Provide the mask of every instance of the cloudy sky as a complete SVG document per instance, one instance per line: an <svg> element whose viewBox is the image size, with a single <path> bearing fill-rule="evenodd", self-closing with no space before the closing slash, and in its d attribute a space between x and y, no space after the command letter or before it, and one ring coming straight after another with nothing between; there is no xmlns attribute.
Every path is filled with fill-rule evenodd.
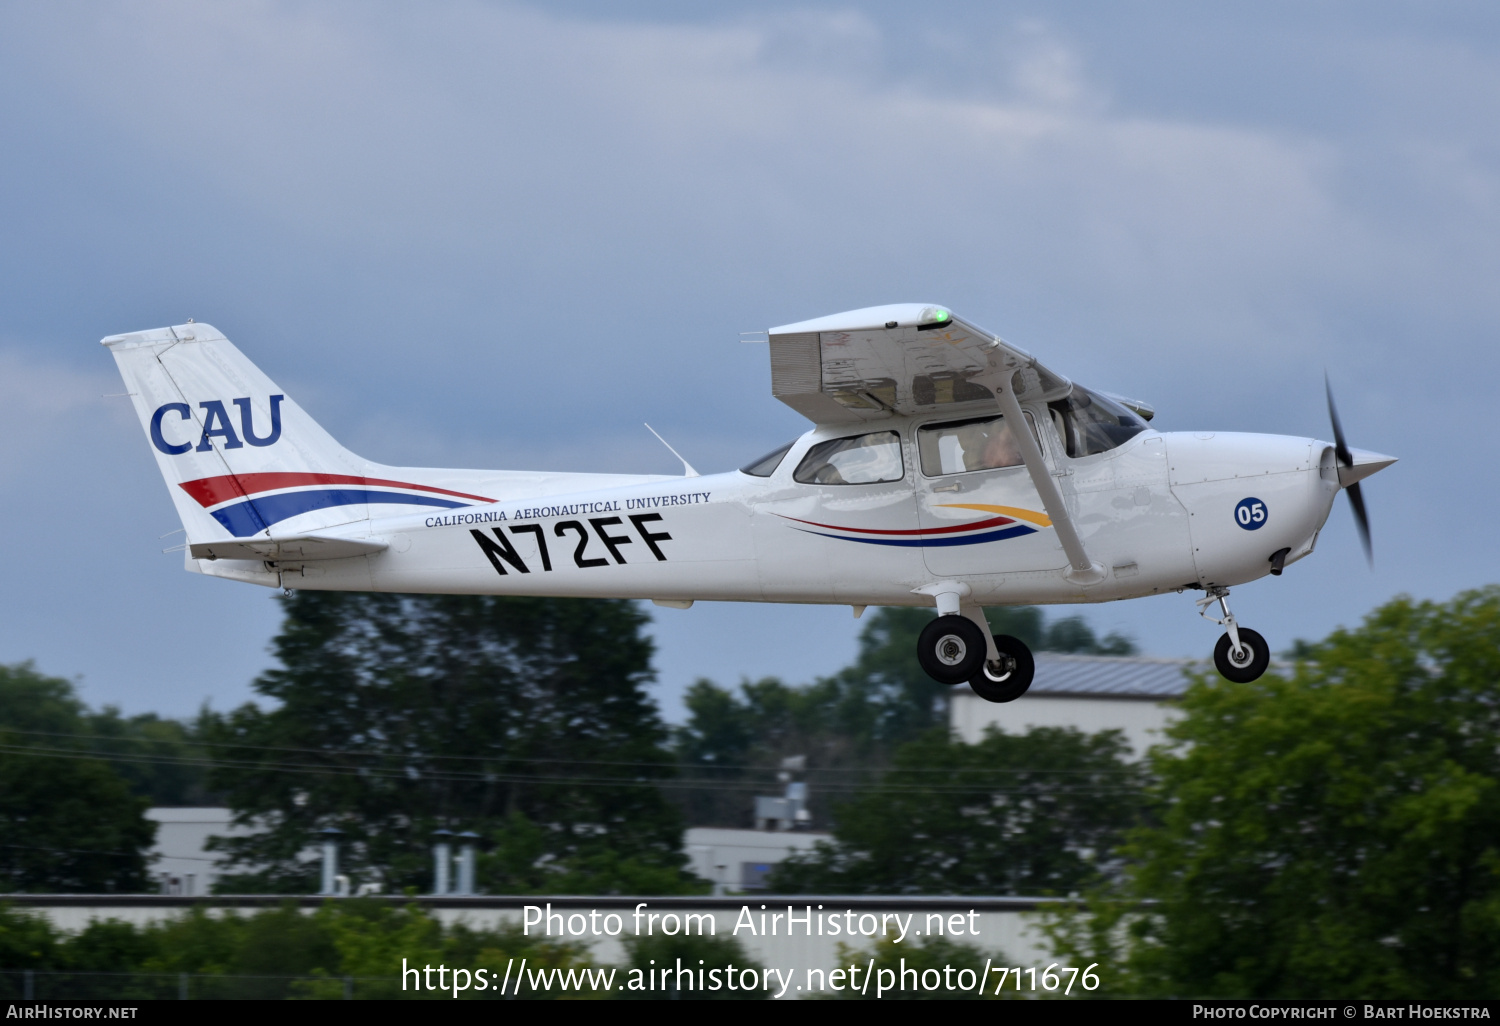
<svg viewBox="0 0 1500 1026"><path fill-rule="evenodd" d="M86 700L178 715L246 700L280 617L270 591L186 574L163 534L179 527L144 441L100 336L194 319L217 325L348 447L381 463L676 473L677 463L640 425L647 419L702 470L728 469L800 433L807 425L770 397L765 347L737 343L738 333L879 302L945 303L1089 385L1153 400L1161 427L1328 435L1321 378L1331 375L1351 444L1402 457L1368 485L1377 566L1367 570L1342 499L1312 559L1235 593L1237 614L1278 646L1350 623L1399 592L1438 599L1500 578L1490 514L1500 495L1486 434L1500 363L1500 15L1486 3L494 3L146 2L0 6L0 517L6 564L0 610L0 659L82 679ZM811 678L849 659L857 626L846 610L704 605L655 612L665 707L694 676ZM1125 629L1153 655L1207 655L1218 631L1196 618L1190 595L1087 608L1098 630Z"/></svg>

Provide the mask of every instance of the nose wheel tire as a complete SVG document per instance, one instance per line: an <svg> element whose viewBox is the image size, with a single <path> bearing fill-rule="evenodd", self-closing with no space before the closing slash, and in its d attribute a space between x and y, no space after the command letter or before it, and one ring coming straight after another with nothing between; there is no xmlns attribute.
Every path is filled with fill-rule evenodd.
<svg viewBox="0 0 1500 1026"><path fill-rule="evenodd" d="M989 702L1002 703L1013 701L1022 696L1029 688L1034 677L1035 663L1029 648L1020 640L1012 636L994 635L994 640L1000 655L999 665L986 660L969 680L970 687L979 697Z"/></svg>
<svg viewBox="0 0 1500 1026"><path fill-rule="evenodd" d="M1240 626L1238 632L1242 647L1241 651L1235 652L1231 635L1226 632L1217 642L1214 652L1214 663L1219 673L1227 680L1238 683L1248 683L1260 678L1268 667L1270 658L1269 648L1264 638L1256 632Z"/></svg>
<svg viewBox="0 0 1500 1026"><path fill-rule="evenodd" d="M968 618L956 614L936 617L922 630L918 643L918 660L924 671L936 681L949 685L959 684L970 679L977 672L985 660L987 648L983 634L978 626Z"/></svg>

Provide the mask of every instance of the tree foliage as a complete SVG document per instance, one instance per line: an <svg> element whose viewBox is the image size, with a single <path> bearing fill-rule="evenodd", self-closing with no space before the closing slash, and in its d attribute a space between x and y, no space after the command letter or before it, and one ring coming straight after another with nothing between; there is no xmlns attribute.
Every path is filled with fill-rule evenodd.
<svg viewBox="0 0 1500 1026"><path fill-rule="evenodd" d="M355 997L424 999L495 998L510 960L524 958L533 970L569 969L592 965L586 947L525 934L519 924L479 930L461 923L445 926L418 905L397 906L379 899L351 899L328 903L308 913L292 904L251 913L215 915L199 906L176 918L141 925L113 920L95 920L77 934L62 933L40 916L0 906L0 966L78 975L61 977L71 999L94 992L117 998L176 997L180 974L227 978L208 992L225 996L343 998L346 977L355 977ZM484 969L496 982L485 989L454 992L401 987L403 959L411 966ZM576 997L590 994L537 991L527 998ZM200 993L208 981L194 980ZM115 974L103 979L80 974Z"/></svg>
<svg viewBox="0 0 1500 1026"><path fill-rule="evenodd" d="M642 633L645 617L634 602L301 592L285 598L286 620L273 645L282 668L265 673L254 685L275 707L248 705L205 721L204 732L215 748L214 786L225 793L239 823L264 826L259 834L217 842L248 871L222 882L223 886L306 892L313 889L315 866L303 857L324 827L344 831L342 863L353 877L378 878L388 887L432 887L431 834L436 828L477 832L496 848L482 864L482 882L491 892L549 890L562 877L586 889L610 890L652 868L682 882L681 818L656 785L674 772L665 730L644 688L650 677L651 642Z"/></svg>
<svg viewBox="0 0 1500 1026"><path fill-rule="evenodd" d="M622 936L622 947L626 956L623 977L627 988L617 996L625 1000L769 1000L773 994L764 988L741 989L737 982L732 989L724 983L730 972L739 981L743 972L763 973L764 965L748 955L743 945L734 936L690 935L685 931L675 935L657 933ZM692 975L692 987L676 987L676 971L681 967ZM666 989L641 983L659 983L664 969L672 969ZM704 970L704 986L697 987L697 970ZM716 978L706 975L713 970L720 970Z"/></svg>
<svg viewBox="0 0 1500 1026"><path fill-rule="evenodd" d="M94 756L89 745L96 722L129 728L113 709L102 716L90 716L69 681L40 674L29 664L0 668L0 891L117 893L146 889L146 855L155 835L155 825L144 817L147 800L131 793L130 783L108 763Z"/></svg>
<svg viewBox="0 0 1500 1026"><path fill-rule="evenodd" d="M749 827L753 796L779 790L776 771L783 758L805 755L812 788L814 819L826 823L833 799L876 780L898 747L948 723L948 701L953 689L931 680L916 661L917 638L934 614L929 608L892 607L873 610L860 634L856 659L847 668L804 686L791 686L773 678L744 683L734 691L702 679L684 696L690 720L673 738L686 775L707 784L682 796L692 823ZM1005 607L986 610L993 632L1017 636L1037 650L1106 654L1132 654L1134 644L1114 633L1099 641L1082 617L1067 617L1050 623L1036 607Z"/></svg>
<svg viewBox="0 0 1500 1026"><path fill-rule="evenodd" d="M193 743L193 727L152 713L124 716L116 706L91 711L79 697L72 681L40 674L30 662L0 668L0 727L10 732L11 742L59 760L82 757L108 762L133 794L147 799L150 805L207 804L211 799L204 789L204 759Z"/></svg>
<svg viewBox="0 0 1500 1026"><path fill-rule="evenodd" d="M0 892L137 893L146 889L146 853L155 838L156 824L145 818L146 800L131 795L124 782L105 763L85 758L62 759L35 754L24 746L12 746L13 736L0 729L0 857Z"/></svg>
<svg viewBox="0 0 1500 1026"><path fill-rule="evenodd" d="M793 855L774 869L768 884L778 892L909 894L1063 894L1096 883L1126 829L1135 824L1142 795L1142 774L1118 730L1089 735L1070 728L1032 728L1020 736L991 731L981 743L971 745L952 740L945 731L934 731L897 751L893 767L877 785L835 811L834 844L820 842L810 854Z"/></svg>
<svg viewBox="0 0 1500 1026"><path fill-rule="evenodd" d="M1012 606L985 609L993 633L1010 635L1020 639L1034 650L1066 654L1127 656L1137 654L1137 646L1130 638L1114 631L1100 639L1084 617L1077 614L1049 621L1041 608L1033 606Z"/></svg>
<svg viewBox="0 0 1500 1026"><path fill-rule="evenodd" d="M1014 990L1002 990L993 974L988 980L982 979L987 965L1005 966L1011 964L1002 952L985 953L977 947L934 935L903 941L886 934L864 951L841 943L836 946L840 966L855 970L836 987L830 979L825 990L812 996L826 1000L982 1000L1011 999L1031 996ZM864 986L863 972L875 974L876 986Z"/></svg>
<svg viewBox="0 0 1500 1026"><path fill-rule="evenodd" d="M1308 649L1289 675L1270 674L1248 685L1203 676L1183 699L1184 718L1169 732L1176 746L1155 756L1157 821L1135 835L1129 851L1135 865L1129 896L1159 901L1154 912L1114 905L1105 918L1133 928L1110 939L1109 922L1092 933L1101 944L1123 941L1114 973L1139 993L1186 996L1340 998L1489 998L1500 989L1500 662L1500 588L1492 587L1440 603L1398 599L1373 612L1356 630L1340 630Z"/></svg>

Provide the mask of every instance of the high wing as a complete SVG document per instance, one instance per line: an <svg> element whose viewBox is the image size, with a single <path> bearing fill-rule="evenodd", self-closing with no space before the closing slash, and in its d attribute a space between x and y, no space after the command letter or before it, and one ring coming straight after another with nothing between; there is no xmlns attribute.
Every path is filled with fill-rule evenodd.
<svg viewBox="0 0 1500 1026"><path fill-rule="evenodd" d="M941 305L900 304L863 309L783 326L770 331L774 395L818 424L855 423L926 412L1000 412L1013 423L1023 423L1022 401L1063 399L1074 387L1068 379L1042 366L1031 354L955 316ZM1089 556L1033 433L1023 430L1012 433L1029 474L1071 565L1065 576L1076 584L1091 585L1107 579L1104 568Z"/></svg>
<svg viewBox="0 0 1500 1026"><path fill-rule="evenodd" d="M996 394L1014 376L1013 386L1020 401L1049 400L1066 396L1072 385L1068 379L1044 367L1026 351L934 304L900 304L860 309L770 329L773 395L817 424L859 423L892 416L941 411L993 411L997 404Z"/></svg>

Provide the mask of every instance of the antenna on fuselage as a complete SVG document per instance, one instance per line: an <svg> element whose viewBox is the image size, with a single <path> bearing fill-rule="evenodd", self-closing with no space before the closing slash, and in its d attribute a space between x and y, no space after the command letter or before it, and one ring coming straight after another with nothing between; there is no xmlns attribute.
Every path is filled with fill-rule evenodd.
<svg viewBox="0 0 1500 1026"><path fill-rule="evenodd" d="M678 459L682 462L685 471L684 476L690 478L697 477L701 475L696 471L681 454L676 451L668 442L647 423L643 425Z"/></svg>

